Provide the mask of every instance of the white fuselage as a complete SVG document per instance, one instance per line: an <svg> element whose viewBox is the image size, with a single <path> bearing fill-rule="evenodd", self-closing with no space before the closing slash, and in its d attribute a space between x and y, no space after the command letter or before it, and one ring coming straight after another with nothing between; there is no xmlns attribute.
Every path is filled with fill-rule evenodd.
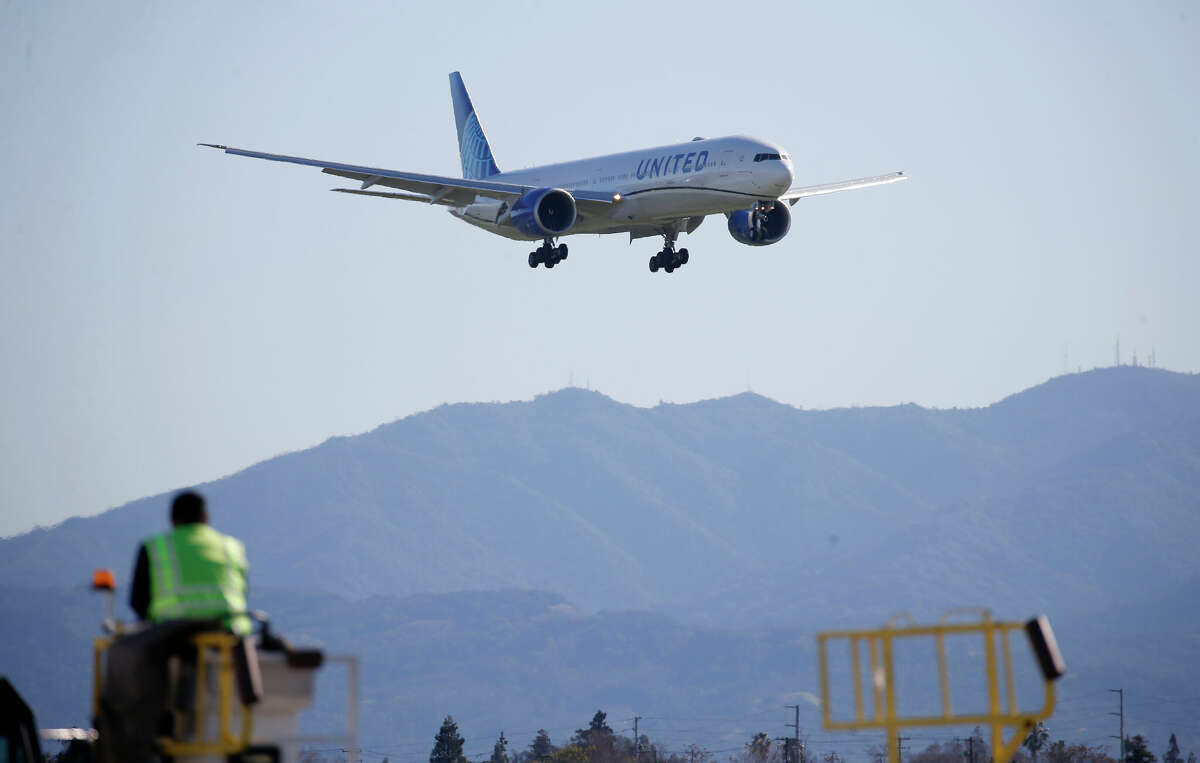
<svg viewBox="0 0 1200 763"><path fill-rule="evenodd" d="M749 209L756 201L773 201L789 189L793 179L792 162L777 144L741 135L682 143L502 173L487 179L537 188L542 187L563 188L608 194L615 198L615 203L581 208L576 223L564 234L629 232L648 235L687 218L701 218L706 215ZM461 220L510 238L524 240L537 240L504 223L502 203L481 197L474 204L449 210Z"/></svg>

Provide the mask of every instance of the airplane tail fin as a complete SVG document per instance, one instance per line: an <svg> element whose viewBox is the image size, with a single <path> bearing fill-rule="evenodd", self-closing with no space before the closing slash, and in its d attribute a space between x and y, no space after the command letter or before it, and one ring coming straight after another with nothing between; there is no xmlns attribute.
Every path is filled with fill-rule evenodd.
<svg viewBox="0 0 1200 763"><path fill-rule="evenodd" d="M463 173L464 179L482 179L500 173L459 72L452 72L449 77Z"/></svg>

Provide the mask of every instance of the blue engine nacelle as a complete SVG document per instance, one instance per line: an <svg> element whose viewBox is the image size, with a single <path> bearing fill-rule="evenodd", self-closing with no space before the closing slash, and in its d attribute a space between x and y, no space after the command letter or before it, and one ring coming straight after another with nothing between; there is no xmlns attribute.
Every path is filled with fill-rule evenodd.
<svg viewBox="0 0 1200 763"><path fill-rule="evenodd" d="M575 200L567 191L556 188L538 188L523 195L513 206L510 213L511 224L519 231L527 235L540 238L557 236L566 233L575 223L577 216Z"/></svg>
<svg viewBox="0 0 1200 763"><path fill-rule="evenodd" d="M751 209L734 212L729 216L728 227L731 236L740 243L755 246L769 245L779 241L789 232L791 220L790 211L786 203L776 201L770 211L759 212L758 226L754 224L755 211Z"/></svg>

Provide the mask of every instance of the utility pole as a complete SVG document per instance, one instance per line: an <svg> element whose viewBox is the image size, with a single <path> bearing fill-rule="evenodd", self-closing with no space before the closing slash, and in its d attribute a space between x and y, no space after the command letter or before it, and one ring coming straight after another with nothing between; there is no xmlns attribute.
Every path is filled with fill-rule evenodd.
<svg viewBox="0 0 1200 763"><path fill-rule="evenodd" d="M791 727L794 732L793 737L795 748L795 758L791 763L805 763L805 757L801 752L799 726L799 712L800 706L798 705L788 705L784 708L793 709L795 714L795 719L793 724L784 724Z"/></svg>
<svg viewBox="0 0 1200 763"><path fill-rule="evenodd" d="M1120 742L1120 763L1124 763L1125 759L1125 741L1124 718L1123 688L1108 690L1111 692L1119 694L1119 713L1109 713L1110 715L1119 716L1120 720L1120 736L1118 737Z"/></svg>
<svg viewBox="0 0 1200 763"><path fill-rule="evenodd" d="M903 742L908 741L912 738L901 736L897 736L898 762L903 763Z"/></svg>
<svg viewBox="0 0 1200 763"><path fill-rule="evenodd" d="M635 716L634 720L635 752L635 761L640 761L640 738L638 730L638 725L640 720L640 716Z"/></svg>
<svg viewBox="0 0 1200 763"><path fill-rule="evenodd" d="M783 763L797 763L790 759L791 737L776 737L775 741L782 741L784 744L784 759Z"/></svg>

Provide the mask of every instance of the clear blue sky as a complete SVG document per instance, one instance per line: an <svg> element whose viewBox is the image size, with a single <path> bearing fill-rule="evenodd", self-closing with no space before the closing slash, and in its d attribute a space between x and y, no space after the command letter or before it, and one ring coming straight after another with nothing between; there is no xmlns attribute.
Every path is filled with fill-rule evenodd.
<svg viewBox="0 0 1200 763"><path fill-rule="evenodd" d="M258 461L447 402L525 399L575 381L636 405L688 401L752 390L808 408L912 402L937 407L984 405L1064 371L1113 363L1114 343L1175 370L1200 370L1196 221L1200 192L1200 12L1190 3L798 4L521 3L447 4L155 3L64 4L7 2L0 31L0 137L5 182L0 190L0 536L99 511L144 495L216 478ZM693 263L670 277L646 271L655 240L573 237L570 261L549 272L526 267L527 245L488 235L420 205L327 193L339 182L314 170L230 157L193 145L200 141L442 174L459 172L446 73L461 69L502 169L708 136L743 132L775 140L790 150L802 185L905 169L909 183L801 201L788 239L770 248L741 247L714 218L685 240Z"/></svg>

